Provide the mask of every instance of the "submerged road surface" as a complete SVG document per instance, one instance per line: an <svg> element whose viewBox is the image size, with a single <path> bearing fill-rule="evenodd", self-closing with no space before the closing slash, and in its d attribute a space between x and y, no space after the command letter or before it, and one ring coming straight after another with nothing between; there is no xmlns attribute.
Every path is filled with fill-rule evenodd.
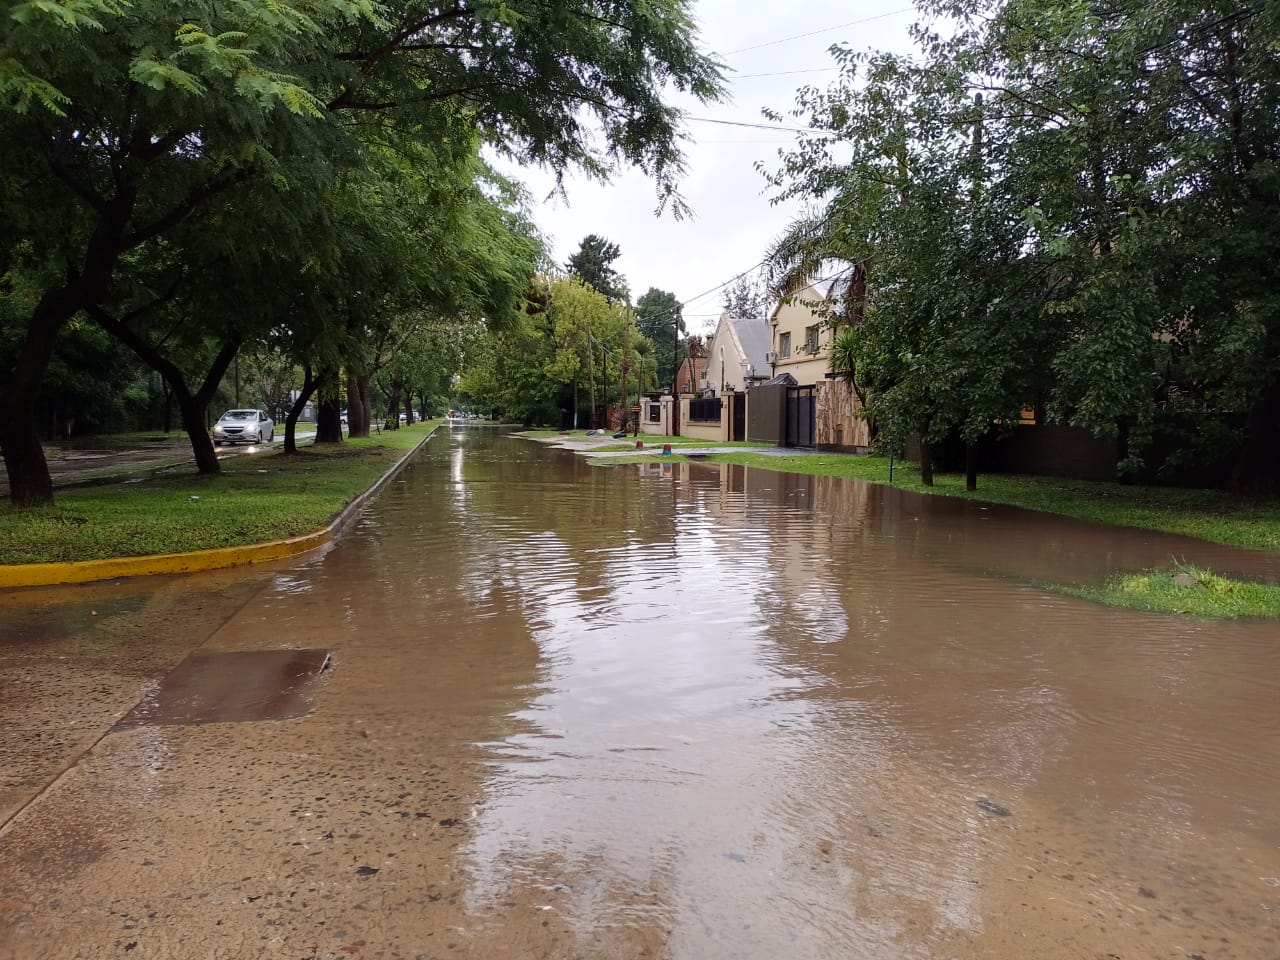
<svg viewBox="0 0 1280 960"><path fill-rule="evenodd" d="M0 596L0 958L670 958L674 960L894 958L1258 960L1280 957L1280 637L1274 624L1211 624L1107 609L1048 594L1035 584L1050 575L1085 580L1178 557L1277 579L1277 558L838 481L703 464L591 466L564 452L476 431L437 437L336 548L301 565Z"/></svg>

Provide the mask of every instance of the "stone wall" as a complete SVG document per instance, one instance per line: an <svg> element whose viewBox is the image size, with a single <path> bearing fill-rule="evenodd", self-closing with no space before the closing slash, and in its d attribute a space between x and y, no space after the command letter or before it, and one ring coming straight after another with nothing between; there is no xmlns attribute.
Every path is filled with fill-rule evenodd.
<svg viewBox="0 0 1280 960"><path fill-rule="evenodd" d="M859 416L862 407L851 385L845 380L825 379L816 383L815 398L815 440L818 448L851 452L865 452L870 443L868 422Z"/></svg>

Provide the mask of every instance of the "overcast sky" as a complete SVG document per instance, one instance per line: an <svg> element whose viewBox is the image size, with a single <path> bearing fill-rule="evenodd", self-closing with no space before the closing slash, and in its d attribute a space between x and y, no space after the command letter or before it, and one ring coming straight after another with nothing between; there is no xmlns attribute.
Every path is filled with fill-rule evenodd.
<svg viewBox="0 0 1280 960"><path fill-rule="evenodd" d="M546 199L554 179L536 168L506 169L526 183L534 199L536 220L551 244L555 261L562 264L587 234L597 233L620 245L622 254L617 264L636 299L652 286L672 291L685 302L759 262L769 241L782 231L797 208L770 205L763 178L753 167L758 160L775 166L778 148L793 143L793 134L691 121L687 126L691 141L687 146L688 169L681 191L695 212L692 218L676 222L669 213L655 218L656 194L651 180L629 169L604 186L577 178L567 179L567 199ZM907 0L793 0L693 0L702 45L726 65L730 100L705 107L689 106L690 116L767 124L760 111L764 106L787 112L792 106L796 89L806 83L823 86L837 75L827 48L840 41L859 49L910 50L907 30L917 16ZM722 299L718 290L684 308L691 332L712 327Z"/></svg>

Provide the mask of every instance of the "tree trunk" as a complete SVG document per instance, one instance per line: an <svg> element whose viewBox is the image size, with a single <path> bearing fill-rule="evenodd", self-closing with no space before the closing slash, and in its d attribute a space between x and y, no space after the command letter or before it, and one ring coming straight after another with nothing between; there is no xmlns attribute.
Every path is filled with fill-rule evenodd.
<svg viewBox="0 0 1280 960"><path fill-rule="evenodd" d="M403 392L403 375L398 373L393 376L389 399L389 427L394 430L399 428L399 417L401 397Z"/></svg>
<svg viewBox="0 0 1280 960"><path fill-rule="evenodd" d="M166 381L162 378L163 408L163 431L166 435L170 433L172 428L172 415L173 405L172 390Z"/></svg>
<svg viewBox="0 0 1280 960"><path fill-rule="evenodd" d="M296 428L297 422L314 392L316 385L310 364L303 364L304 378L302 386L286 417L284 449L285 454L297 454L296 437Z"/></svg>
<svg viewBox="0 0 1280 960"><path fill-rule="evenodd" d="M340 396L338 388L339 380L338 371L332 368L322 368L317 375L317 422L315 443L342 443Z"/></svg>
<svg viewBox="0 0 1280 960"><path fill-rule="evenodd" d="M175 389L174 394L178 404L184 428L189 438L198 472L206 475L220 473L220 465L215 448L205 423L205 412L206 404L201 402L199 398L182 389Z"/></svg>
<svg viewBox="0 0 1280 960"><path fill-rule="evenodd" d="M598 424L597 415L594 364L594 349L589 347L587 354L589 401L588 429L596 428Z"/></svg>
<svg viewBox="0 0 1280 960"><path fill-rule="evenodd" d="M369 437L370 427L366 414L365 400L362 391L362 378L355 375L348 375L347 383L348 436L352 438Z"/></svg>
<svg viewBox="0 0 1280 960"><path fill-rule="evenodd" d="M0 443L7 472L11 503L16 506L48 505L53 502L52 482L35 422L35 403L60 329L79 309L78 298L72 290L63 289L45 294L33 311L26 336L18 352L11 377L0 388Z"/></svg>
<svg viewBox="0 0 1280 960"><path fill-rule="evenodd" d="M930 487L934 485L933 462L932 451L930 443L922 437L920 443L920 472L922 484Z"/></svg>
<svg viewBox="0 0 1280 960"><path fill-rule="evenodd" d="M973 443L967 443L965 452L966 462L966 490L971 492L977 490L978 464L978 453L977 444Z"/></svg>
<svg viewBox="0 0 1280 960"><path fill-rule="evenodd" d="M38 434L30 422L24 422L32 413L29 404L6 404L3 412L4 424L0 428L0 443L7 472L11 503L15 506L23 507L51 504L53 499L52 483Z"/></svg>
<svg viewBox="0 0 1280 960"><path fill-rule="evenodd" d="M130 348L144 363L160 374L169 385L181 411L184 427L191 442L198 471L203 474L214 474L221 470L205 421L205 411L231 364L238 354L240 339L236 338L224 343L212 362L199 388L193 393L187 385L185 375L176 365L161 354L158 348L134 330L123 320L112 317L96 305L89 305L85 310L103 329Z"/></svg>
<svg viewBox="0 0 1280 960"><path fill-rule="evenodd" d="M341 443L343 439L341 429L341 411L339 402L335 397L328 400L321 398L317 405L317 422L316 443Z"/></svg>

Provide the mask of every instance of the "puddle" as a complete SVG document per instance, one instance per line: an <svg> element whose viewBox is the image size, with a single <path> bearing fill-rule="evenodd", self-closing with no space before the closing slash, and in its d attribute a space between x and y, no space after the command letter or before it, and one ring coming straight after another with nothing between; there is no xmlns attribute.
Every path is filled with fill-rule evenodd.
<svg viewBox="0 0 1280 960"><path fill-rule="evenodd" d="M115 726L117 730L147 726L283 720L301 717L310 712L318 679L330 663L330 652L326 650L298 650L195 653L150 689L139 704Z"/></svg>

